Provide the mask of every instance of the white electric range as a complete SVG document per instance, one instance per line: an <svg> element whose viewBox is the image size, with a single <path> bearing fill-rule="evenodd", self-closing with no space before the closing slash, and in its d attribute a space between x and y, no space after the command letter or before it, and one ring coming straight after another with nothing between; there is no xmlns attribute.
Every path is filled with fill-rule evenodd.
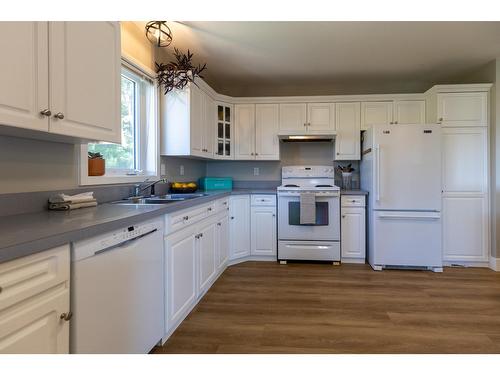
<svg viewBox="0 0 500 375"><path fill-rule="evenodd" d="M334 185L334 166L288 166L282 168L282 185L278 187L278 260L282 261L291 260L307 260L340 262L340 188ZM305 192L314 193L316 200L316 222L312 224L300 224L300 195Z"/></svg>

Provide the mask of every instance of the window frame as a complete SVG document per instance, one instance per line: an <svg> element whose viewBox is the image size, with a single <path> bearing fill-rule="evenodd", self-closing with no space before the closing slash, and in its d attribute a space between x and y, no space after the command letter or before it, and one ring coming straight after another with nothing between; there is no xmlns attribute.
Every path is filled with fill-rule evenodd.
<svg viewBox="0 0 500 375"><path fill-rule="evenodd" d="M143 182L145 179L160 179L160 142L159 119L159 91L154 72L131 58L126 56L122 56L122 60L121 67L126 69L125 72L129 71L134 75L151 81L152 85L152 90L151 95L152 107L146 107L147 100L146 95L141 90L141 88L137 87L138 91L135 115L139 125L135 135L136 148L136 171L141 169L144 171L135 175L126 175L130 170L122 170L116 169L102 176L88 176L88 145L84 144L80 145L79 165L80 177L79 186ZM148 151L148 147L152 144L146 141L145 133L154 133L154 142L155 146L154 155L147 163L154 166L154 173L148 172L145 166ZM152 123L147 123L148 113L150 109L152 112ZM137 166L141 158L143 164ZM148 131L145 127L149 127Z"/></svg>

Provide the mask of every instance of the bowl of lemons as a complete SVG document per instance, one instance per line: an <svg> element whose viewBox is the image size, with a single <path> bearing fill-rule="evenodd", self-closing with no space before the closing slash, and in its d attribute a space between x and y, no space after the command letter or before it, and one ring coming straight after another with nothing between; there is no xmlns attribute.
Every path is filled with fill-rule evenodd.
<svg viewBox="0 0 500 375"><path fill-rule="evenodd" d="M191 193L195 192L198 188L198 186L196 182L172 182L171 187L170 189L172 193Z"/></svg>

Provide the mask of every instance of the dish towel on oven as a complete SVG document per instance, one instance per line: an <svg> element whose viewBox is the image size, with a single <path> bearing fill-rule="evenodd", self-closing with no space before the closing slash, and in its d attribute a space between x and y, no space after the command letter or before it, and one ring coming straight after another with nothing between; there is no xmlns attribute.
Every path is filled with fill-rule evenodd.
<svg viewBox="0 0 500 375"><path fill-rule="evenodd" d="M316 197L315 193L300 193L300 224L316 224Z"/></svg>

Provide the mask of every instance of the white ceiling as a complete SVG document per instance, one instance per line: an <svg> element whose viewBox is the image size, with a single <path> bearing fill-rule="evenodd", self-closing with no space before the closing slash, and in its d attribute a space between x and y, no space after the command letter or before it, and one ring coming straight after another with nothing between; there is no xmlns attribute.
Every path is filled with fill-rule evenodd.
<svg viewBox="0 0 500 375"><path fill-rule="evenodd" d="M237 96L288 95L305 95L416 92L424 91L433 84L450 82L500 56L500 22L169 22L173 35L173 44L160 52L165 60L174 46L184 50L191 49L195 62L206 62L208 69L204 75L207 82L220 93Z"/></svg>

